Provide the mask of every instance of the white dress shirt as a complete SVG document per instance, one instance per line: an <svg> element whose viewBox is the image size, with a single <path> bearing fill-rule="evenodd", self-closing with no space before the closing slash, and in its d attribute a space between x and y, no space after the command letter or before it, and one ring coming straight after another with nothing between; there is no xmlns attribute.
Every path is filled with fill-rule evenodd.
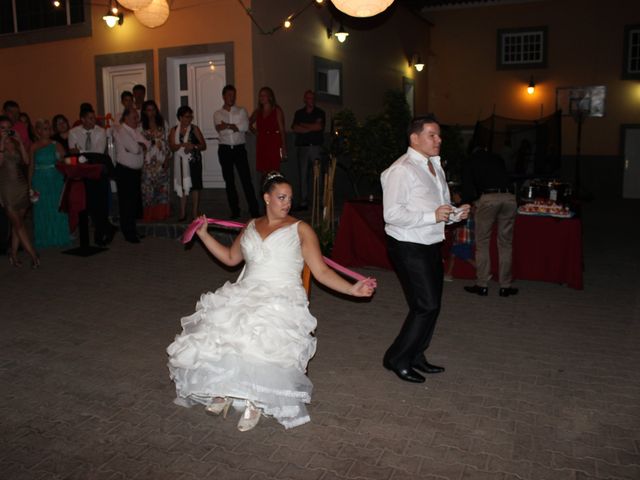
<svg viewBox="0 0 640 480"><path fill-rule="evenodd" d="M144 151L140 143L145 144L149 149L149 143L138 130L134 130L126 124L122 123L119 128L115 129L114 134L114 138L116 145L116 153L117 163L125 166L129 168L137 170L142 168L144 161Z"/></svg>
<svg viewBox="0 0 640 480"><path fill-rule="evenodd" d="M87 130L81 125L79 125L70 129L68 139L69 148L72 149L77 148L81 153L90 152L104 154L106 149L106 131L101 127L96 125L93 129ZM91 147L88 151L85 147L86 145L87 133L90 133L91 143Z"/></svg>
<svg viewBox="0 0 640 480"><path fill-rule="evenodd" d="M223 122L229 124L235 124L238 129L237 133L230 128L219 131L219 144L232 146L245 144L245 134L249 128L249 123L247 111L243 108L232 105L229 111L223 108L214 113L214 125L218 125Z"/></svg>
<svg viewBox="0 0 640 480"><path fill-rule="evenodd" d="M381 174L381 180L383 191L383 208L386 233L397 240L428 245L444 241L444 232L445 222L437 222L435 212L438 207L450 204L450 197L444 171L441 166L439 156L427 157L410 147L406 153L397 160ZM429 160L437 175L431 174L428 167Z"/></svg>

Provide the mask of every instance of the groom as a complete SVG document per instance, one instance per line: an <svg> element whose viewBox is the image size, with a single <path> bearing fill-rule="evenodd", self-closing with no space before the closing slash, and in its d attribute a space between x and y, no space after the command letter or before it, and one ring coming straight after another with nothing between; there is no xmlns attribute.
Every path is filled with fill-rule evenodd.
<svg viewBox="0 0 640 480"><path fill-rule="evenodd" d="M448 187L439 156L441 141L439 125L433 114L412 119L408 130L410 146L407 152L382 173L383 207L389 257L401 282L409 308L409 312L399 334L384 356L383 365L404 381L422 383L426 378L415 370L429 374L443 372L444 368L429 363L424 354L430 343L440 310L443 280L443 266L441 252L445 224L468 218L470 206L465 204L457 210L451 205Z"/></svg>

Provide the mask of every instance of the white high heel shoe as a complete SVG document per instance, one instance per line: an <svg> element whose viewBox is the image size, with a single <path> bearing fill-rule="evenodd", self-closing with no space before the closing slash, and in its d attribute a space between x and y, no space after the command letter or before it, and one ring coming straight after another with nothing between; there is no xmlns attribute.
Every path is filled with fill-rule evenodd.
<svg viewBox="0 0 640 480"><path fill-rule="evenodd" d="M212 399L210 404L205 407L206 411L212 414L217 415L223 414L223 418L226 418L229 409L233 402L232 398L224 397L216 397Z"/></svg>
<svg viewBox="0 0 640 480"><path fill-rule="evenodd" d="M256 407L249 401L247 401L247 406L237 425L238 430L242 432L248 431L254 428L258 424L261 414L261 409Z"/></svg>

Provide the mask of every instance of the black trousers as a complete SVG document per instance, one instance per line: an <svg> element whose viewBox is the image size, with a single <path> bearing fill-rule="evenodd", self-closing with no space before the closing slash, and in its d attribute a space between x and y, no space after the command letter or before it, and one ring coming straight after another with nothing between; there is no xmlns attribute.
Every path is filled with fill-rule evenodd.
<svg viewBox="0 0 640 480"><path fill-rule="evenodd" d="M120 226L123 236L127 239L133 239L138 237L137 231L136 220L142 216L141 174L141 170L132 169L120 164L116 164L116 182L118 193L118 197L120 221Z"/></svg>
<svg viewBox="0 0 640 480"><path fill-rule="evenodd" d="M104 173L103 176L97 180L85 179L85 183L87 204L87 210L90 216L95 229L94 232L94 241L98 243L106 241L111 234L111 226L108 220L108 199L110 191L109 180Z"/></svg>
<svg viewBox="0 0 640 480"><path fill-rule="evenodd" d="M443 266L441 254L441 242L430 245L399 241L387 235L388 252L404 291L405 297L409 307L409 312L397 337L385 354L385 362L398 369L409 368L424 357L424 351L428 348L435 329L436 322L440 311L443 286Z"/></svg>
<svg viewBox="0 0 640 480"><path fill-rule="evenodd" d="M237 216L240 214L239 199L235 184L234 171L234 165L237 170L248 206L251 216L255 218L259 216L259 209L255 193L251 179L251 175L246 150L244 145L219 145L218 154L226 189L227 200L233 216Z"/></svg>

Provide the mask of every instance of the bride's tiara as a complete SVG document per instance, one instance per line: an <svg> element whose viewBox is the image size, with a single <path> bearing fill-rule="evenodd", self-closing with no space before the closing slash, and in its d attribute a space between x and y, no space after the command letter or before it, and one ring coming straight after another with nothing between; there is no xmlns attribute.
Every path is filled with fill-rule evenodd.
<svg viewBox="0 0 640 480"><path fill-rule="evenodd" d="M268 181L269 182L274 179L280 178L284 179L285 177L281 173L276 171L272 171L267 174L264 181L265 185Z"/></svg>

